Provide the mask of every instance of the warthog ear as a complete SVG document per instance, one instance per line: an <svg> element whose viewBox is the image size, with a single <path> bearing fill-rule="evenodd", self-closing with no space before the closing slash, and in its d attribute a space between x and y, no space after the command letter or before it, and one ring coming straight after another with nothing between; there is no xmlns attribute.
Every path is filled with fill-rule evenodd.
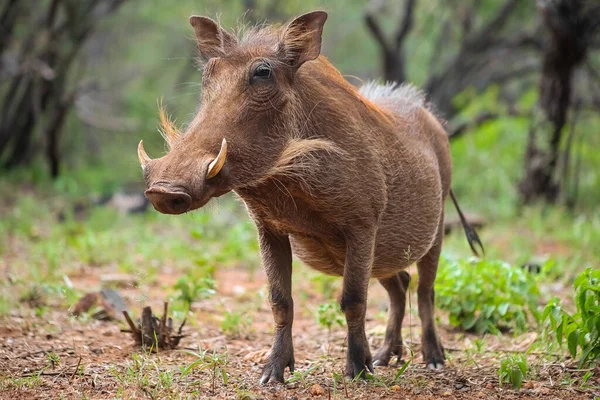
<svg viewBox="0 0 600 400"><path fill-rule="evenodd" d="M302 15L291 21L282 31L282 36L278 51L286 63L297 69L305 62L313 60L319 56L321 49L323 27L328 15L323 11L314 11L309 13Z"/></svg>
<svg viewBox="0 0 600 400"><path fill-rule="evenodd" d="M191 25L194 29L198 48L202 57L205 61L211 58L224 56L229 51L237 44L237 40L235 36L226 31L222 28L213 20L207 17L199 16L191 16L189 20Z"/></svg>

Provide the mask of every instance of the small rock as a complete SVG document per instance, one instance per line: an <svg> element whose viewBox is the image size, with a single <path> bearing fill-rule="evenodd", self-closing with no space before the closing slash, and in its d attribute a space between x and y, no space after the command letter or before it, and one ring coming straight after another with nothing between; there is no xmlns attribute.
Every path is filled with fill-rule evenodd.
<svg viewBox="0 0 600 400"><path fill-rule="evenodd" d="M452 392L446 391L441 394L445 397L447 397L451 395L451 393Z"/></svg>
<svg viewBox="0 0 600 400"><path fill-rule="evenodd" d="M400 391L401 389L402 388L398 385L395 385L391 386L391 389L394 391Z"/></svg>
<svg viewBox="0 0 600 400"><path fill-rule="evenodd" d="M485 388L489 390L493 390L494 388L494 387L491 383L487 383L489 384L486 384Z"/></svg>
<svg viewBox="0 0 600 400"><path fill-rule="evenodd" d="M540 389L540 393L543 394L550 394L552 390L547 387L541 387Z"/></svg>
<svg viewBox="0 0 600 400"><path fill-rule="evenodd" d="M315 384L311 387L310 392L311 396L321 396L325 394L325 391L323 387L318 384Z"/></svg>
<svg viewBox="0 0 600 400"><path fill-rule="evenodd" d="M269 355L270 351L269 349L261 349L263 350L253 351L245 355L243 358L244 361L250 361L254 363L262 363L266 361Z"/></svg>
<svg viewBox="0 0 600 400"><path fill-rule="evenodd" d="M485 393L480 391L480 392L477 393L477 397L482 398L486 397L485 396Z"/></svg>
<svg viewBox="0 0 600 400"><path fill-rule="evenodd" d="M534 386L532 382L530 381L523 383L523 388L526 389L533 389Z"/></svg>

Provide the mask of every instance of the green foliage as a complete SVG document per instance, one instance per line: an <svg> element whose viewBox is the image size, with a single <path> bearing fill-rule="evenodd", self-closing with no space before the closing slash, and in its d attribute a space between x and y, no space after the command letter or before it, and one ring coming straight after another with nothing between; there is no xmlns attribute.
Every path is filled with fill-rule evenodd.
<svg viewBox="0 0 600 400"><path fill-rule="evenodd" d="M600 269L587 268L584 272L577 276L574 282L575 302L577 311L573 314L564 311L558 298L553 298L545 308L542 317L545 327L545 336L554 338L560 346L566 341L569 352L575 358L579 352L579 367L595 362L600 364Z"/></svg>
<svg viewBox="0 0 600 400"><path fill-rule="evenodd" d="M449 320L452 325L467 330L472 330L479 333L490 332L497 332L502 329L512 329L516 331L525 331L528 320L538 321L537 300L540 294L536 281L525 271L521 268L512 266L502 261L482 260L461 260L453 261L442 257L435 288L436 292L436 305L449 313Z"/></svg>
<svg viewBox="0 0 600 400"><path fill-rule="evenodd" d="M510 355L501 361L501 365L498 372L501 386L504 383L511 384L514 389L520 389L528 371L527 361L524 355L520 354L516 354L514 355Z"/></svg>
<svg viewBox="0 0 600 400"><path fill-rule="evenodd" d="M337 324L341 327L343 327L345 323L345 319L337 302L331 302L324 304L320 305L316 312L317 321L320 326L325 327L330 334L332 327Z"/></svg>
<svg viewBox="0 0 600 400"><path fill-rule="evenodd" d="M238 338L248 331L252 323L252 317L250 314L244 313L226 311L224 314L224 317L220 325L221 330L227 337L232 338Z"/></svg>
<svg viewBox="0 0 600 400"><path fill-rule="evenodd" d="M341 284L341 280L339 277L328 275L318 272L310 276L311 286L326 299L333 297L335 293L339 288Z"/></svg>
<svg viewBox="0 0 600 400"><path fill-rule="evenodd" d="M189 275L179 278L174 287L178 292L176 299L184 302L189 310L191 303L197 300L205 299L216 293L215 283L213 279L208 277L195 278Z"/></svg>

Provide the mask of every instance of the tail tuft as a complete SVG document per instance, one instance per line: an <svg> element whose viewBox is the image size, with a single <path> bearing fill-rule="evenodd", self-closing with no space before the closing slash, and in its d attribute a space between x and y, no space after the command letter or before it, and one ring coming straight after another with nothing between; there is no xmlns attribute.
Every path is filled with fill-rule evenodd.
<svg viewBox="0 0 600 400"><path fill-rule="evenodd" d="M467 239L470 247L474 254L478 257L485 254L484 247L475 229L470 226L461 210L455 197L451 189L450 191L450 195L453 202L457 211ZM477 245L481 251L481 255L476 248Z"/></svg>

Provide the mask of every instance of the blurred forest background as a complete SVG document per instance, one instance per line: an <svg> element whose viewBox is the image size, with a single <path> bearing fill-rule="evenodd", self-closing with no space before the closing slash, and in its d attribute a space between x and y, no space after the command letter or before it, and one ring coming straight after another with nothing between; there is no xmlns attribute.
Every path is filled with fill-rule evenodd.
<svg viewBox="0 0 600 400"><path fill-rule="evenodd" d="M77 191L107 192L138 178L132 150L140 137L155 140L151 147L157 155L163 148L156 134L157 99L164 96L164 102L180 123L185 123L196 109L201 88L201 76L194 63L195 50L187 20L191 11L218 17L224 27L241 27L269 21L283 21L308 9L323 8L330 12L322 51L353 83L360 85L361 80L374 79L413 83L422 87L447 123L453 142L457 191L474 203L492 205L497 212L506 212L521 200L529 203L539 198L589 210L599 200L600 188L595 147L598 143L600 96L599 6L597 1L503 1L489 0L447 1L385 0L339 2L259 0L144 2L134 0L46 1L5 0L1 8L0 131L0 164L6 172L21 167L20 177L46 184L53 178Z"/></svg>
<svg viewBox="0 0 600 400"><path fill-rule="evenodd" d="M328 11L322 51L355 86L367 80L410 82L422 88L447 124L454 166L452 187L462 206L479 225L488 259L472 265L463 234L456 230L447 235L436 291L438 306L450 319L442 325L442 341L463 348L462 336L450 328L460 326L468 332L498 332L498 325L514 330L513 343L528 343L546 350L558 320L541 320L542 306L555 307L543 318L561 317L556 296L563 298L565 309L582 311L575 303L571 284L582 285L575 277L591 266L596 277L587 276L598 297L586 304L600 312L600 207L600 0L143 0L0 0L0 325L22 327L14 318L38 318L39 326L54 320L51 331L73 332L65 317L86 290L99 285L106 273L131 274L136 284L123 291L134 304L170 299L175 317L188 316L188 324L202 337L219 331L227 337L252 337L255 346L268 348L271 326L262 326L256 314L271 319L264 293L253 281L260 265L254 227L232 195L214 201L205 209L179 217L160 215L143 199L143 180L135 149L142 138L151 157L165 153L165 144L158 130L158 102L162 102L179 125L185 126L197 109L202 88L201 73L195 65L196 48L188 18L191 14L207 15L219 20L223 27L237 29L265 22L283 22L291 17L317 8ZM303 269L298 284L301 298L333 303L340 281ZM596 317L596 333L576 336L582 349L596 349L585 357L600 359L600 317ZM199 301L209 301L215 290L227 294L206 306L211 314L197 320L189 313ZM329 329L338 322L326 306L318 311L319 326ZM313 300L299 304L300 314L313 323ZM241 282L250 286L251 297L229 292ZM385 308L386 297L375 289L376 307ZM7 383L0 378L0 387L22 387L22 383ZM534 333L534 340L516 338L522 332ZM99 341L122 343L108 335ZM546 379L541 366L535 379ZM522 271L541 272L534 278ZM226 295L241 301L227 303ZM225 344L233 352L236 343ZM130 364L118 364L121 372ZM477 364L476 376L484 376Z"/></svg>

